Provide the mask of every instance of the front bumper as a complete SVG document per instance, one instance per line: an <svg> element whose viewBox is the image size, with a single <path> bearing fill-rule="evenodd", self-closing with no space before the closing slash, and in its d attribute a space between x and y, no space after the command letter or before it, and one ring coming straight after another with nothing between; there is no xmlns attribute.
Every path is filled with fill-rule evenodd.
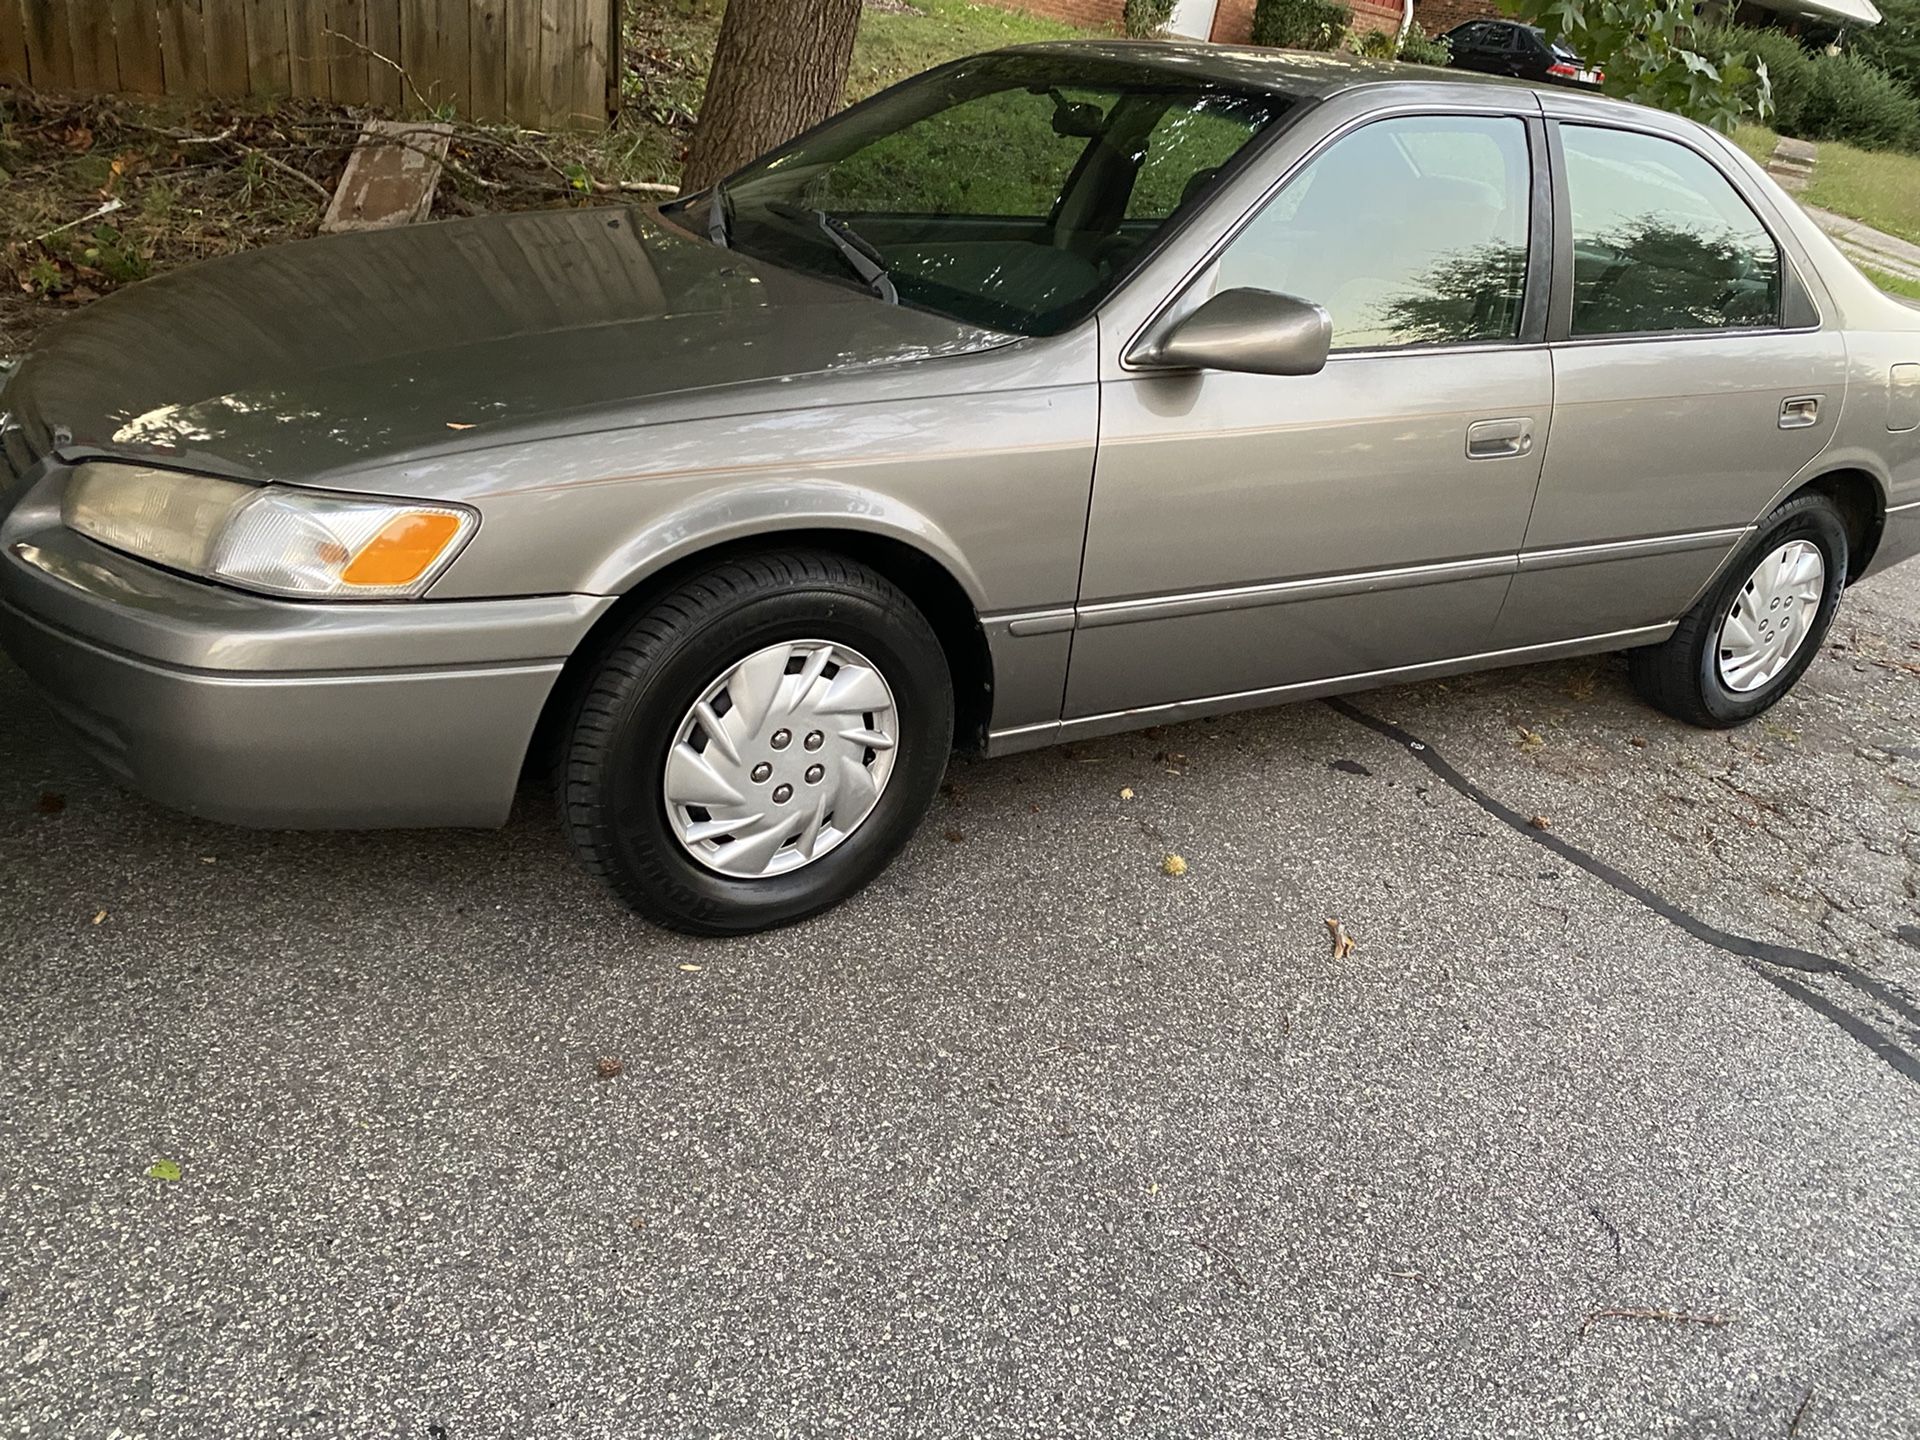
<svg viewBox="0 0 1920 1440"><path fill-rule="evenodd" d="M95 759L129 787L163 804L207 818L255 826L301 828L499 825L506 818L536 722L568 655L612 601L609 597L566 596L480 601L334 605L270 600L175 576L75 536L57 522L58 474L37 479L0 527L0 642Z"/></svg>

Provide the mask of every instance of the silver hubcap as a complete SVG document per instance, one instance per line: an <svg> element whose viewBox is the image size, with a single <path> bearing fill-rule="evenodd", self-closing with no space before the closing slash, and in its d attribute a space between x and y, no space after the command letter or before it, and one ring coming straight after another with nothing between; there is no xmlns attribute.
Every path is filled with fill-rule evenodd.
<svg viewBox="0 0 1920 1440"><path fill-rule="evenodd" d="M664 793L672 829L684 848L704 867L733 878L752 879L787 873L818 859L848 838L872 814L890 775L898 743L895 701L883 674L858 652L823 640L802 640L767 647L738 662L709 684L682 719L665 765Z"/></svg>
<svg viewBox="0 0 1920 1440"><path fill-rule="evenodd" d="M1766 685L1786 668L1805 640L1817 615L1826 580L1824 559L1817 546L1798 539L1776 549L1762 560L1736 597L1721 629L1718 645L1719 676L1729 690L1745 694Z"/></svg>

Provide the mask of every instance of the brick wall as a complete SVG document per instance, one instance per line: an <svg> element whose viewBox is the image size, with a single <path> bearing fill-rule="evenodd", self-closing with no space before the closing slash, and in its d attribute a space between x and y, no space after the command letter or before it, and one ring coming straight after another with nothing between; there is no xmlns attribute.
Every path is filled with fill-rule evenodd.
<svg viewBox="0 0 1920 1440"><path fill-rule="evenodd" d="M1502 13L1493 0L1415 0L1415 23L1430 36L1440 35L1469 20L1484 18L1502 18Z"/></svg>
<svg viewBox="0 0 1920 1440"><path fill-rule="evenodd" d="M1211 36L1215 43L1244 44L1251 39L1255 0L1218 0ZM1353 16L1352 25L1357 30L1382 29L1397 30L1401 13L1400 6L1392 0L1344 0L1350 6Z"/></svg>
<svg viewBox="0 0 1920 1440"><path fill-rule="evenodd" d="M1352 26L1356 31L1377 30L1398 31L1402 15L1401 6L1396 3L1374 3L1370 0L1349 0L1353 14Z"/></svg>
<svg viewBox="0 0 1920 1440"><path fill-rule="evenodd" d="M1218 0L1210 38L1217 43L1246 43L1251 36L1255 0Z"/></svg>
<svg viewBox="0 0 1920 1440"><path fill-rule="evenodd" d="M1122 26L1124 0L991 0L1003 8L1033 13L1085 28L1119 33Z"/></svg>

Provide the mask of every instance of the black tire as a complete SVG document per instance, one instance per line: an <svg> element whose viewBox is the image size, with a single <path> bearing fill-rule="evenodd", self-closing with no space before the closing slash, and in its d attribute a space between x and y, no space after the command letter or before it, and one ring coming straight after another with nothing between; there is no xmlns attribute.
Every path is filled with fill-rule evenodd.
<svg viewBox="0 0 1920 1440"><path fill-rule="evenodd" d="M1630 676L1642 697L1656 708L1676 718L1704 728L1727 728L1742 724L1770 708L1792 687L1814 658L1831 625L1848 573L1847 525L1834 503L1822 494L1802 494L1780 505L1740 550L1716 582L1682 620L1673 635L1662 644L1633 651L1629 657ZM1751 692L1735 692L1723 682L1716 648L1724 621L1760 562L1780 546L1796 539L1809 541L1820 550L1827 576L1813 623L1788 665L1773 679Z"/></svg>
<svg viewBox="0 0 1920 1440"><path fill-rule="evenodd" d="M785 925L832 906L874 879L906 844L930 805L949 759L954 719L951 677L938 638L913 602L892 583L857 563L820 551L783 551L731 559L684 582L645 611L604 651L586 684L562 747L555 778L562 822L579 858L624 902L651 922L693 934L730 936ZM732 664L771 644L803 637L849 645L879 668L893 691L899 735L892 771L873 810L847 838L822 856L784 874L745 880L728 877L697 862L670 829L663 772L676 729L702 691Z"/></svg>

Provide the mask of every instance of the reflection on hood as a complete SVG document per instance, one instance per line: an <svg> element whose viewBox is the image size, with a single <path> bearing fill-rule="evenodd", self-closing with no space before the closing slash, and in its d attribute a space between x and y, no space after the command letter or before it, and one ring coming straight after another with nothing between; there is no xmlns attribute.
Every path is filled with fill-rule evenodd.
<svg viewBox="0 0 1920 1440"><path fill-rule="evenodd" d="M961 354L1003 343L1005 337L871 299L860 292L756 262L673 229L642 209L536 211L274 246L177 271L98 302L54 330L24 361L6 396L37 452L57 443L166 455L227 470L297 481L367 460L510 436L516 427L573 416L583 428L639 423L633 407L668 394Z"/></svg>

